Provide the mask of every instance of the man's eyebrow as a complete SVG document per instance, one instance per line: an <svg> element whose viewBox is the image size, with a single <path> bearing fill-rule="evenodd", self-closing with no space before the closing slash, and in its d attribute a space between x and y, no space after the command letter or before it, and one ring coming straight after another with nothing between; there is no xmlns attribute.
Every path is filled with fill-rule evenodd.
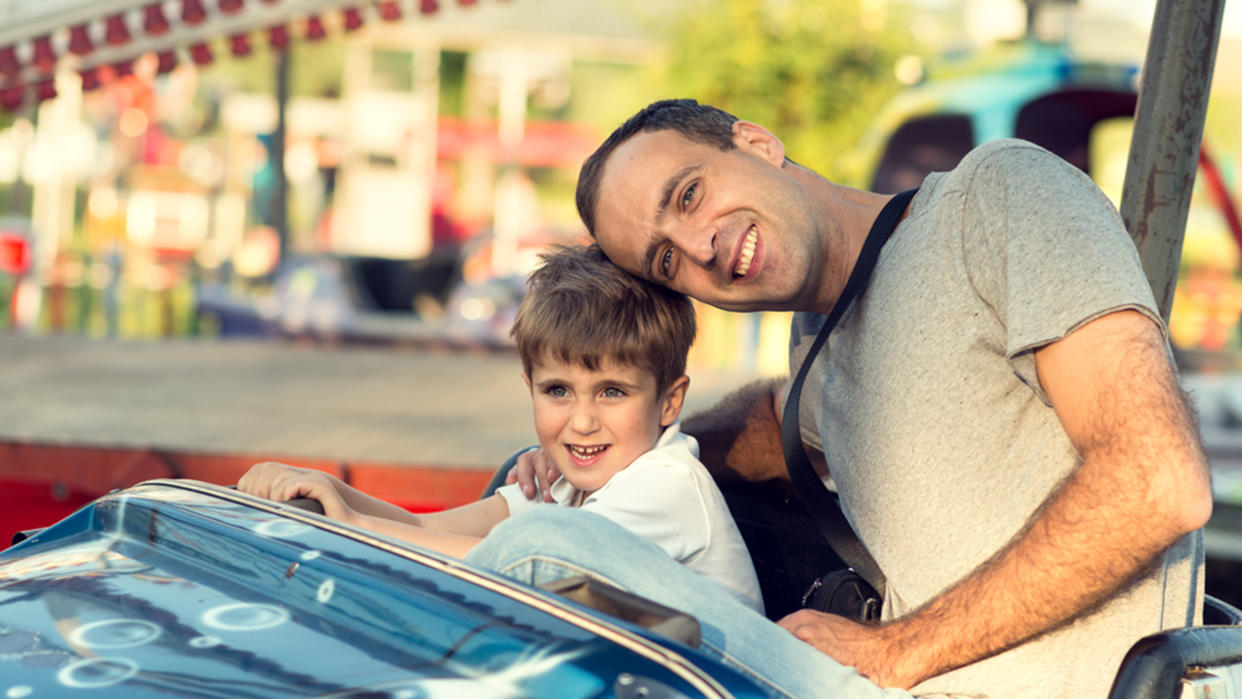
<svg viewBox="0 0 1242 699"><path fill-rule="evenodd" d="M700 167L697 163L688 166L677 172L667 179L663 188L661 198L657 206L656 217L657 222L664 215L680 182ZM654 279L653 268L654 258L658 248L663 241L663 238L656 238L650 242L645 252L643 267L647 279Z"/></svg>
<svg viewBox="0 0 1242 699"><path fill-rule="evenodd" d="M697 163L684 168L670 177L666 182L662 191L662 196L658 205L657 212L657 219L665 213L670 203L678 184L699 167Z"/></svg>

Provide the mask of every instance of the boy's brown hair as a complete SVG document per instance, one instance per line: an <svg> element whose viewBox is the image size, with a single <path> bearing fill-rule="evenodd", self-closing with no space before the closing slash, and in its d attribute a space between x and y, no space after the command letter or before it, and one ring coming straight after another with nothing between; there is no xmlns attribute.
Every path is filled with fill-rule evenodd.
<svg viewBox="0 0 1242 699"><path fill-rule="evenodd" d="M696 334L695 314L688 297L633 276L609 261L597 246L558 246L542 256L543 265L530 276L511 331L528 377L534 363L547 358L596 370L607 360L652 371L661 393L685 372L686 356Z"/></svg>

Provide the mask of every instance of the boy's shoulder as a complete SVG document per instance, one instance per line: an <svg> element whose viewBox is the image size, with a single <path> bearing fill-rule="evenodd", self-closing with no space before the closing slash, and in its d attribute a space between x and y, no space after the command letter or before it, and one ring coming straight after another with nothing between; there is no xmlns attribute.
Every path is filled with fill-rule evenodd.
<svg viewBox="0 0 1242 699"><path fill-rule="evenodd" d="M645 492L645 498L654 498L666 502L671 499L691 497L702 498L704 490L717 490L714 481L704 465L698 459L698 445L694 438L676 431L671 426L653 448L637 457L630 465L615 474L594 496L599 497L621 496L630 498Z"/></svg>
<svg viewBox="0 0 1242 699"><path fill-rule="evenodd" d="M626 468L615 475L620 475L637 467L641 470L657 468L684 470L688 472L695 472L702 470L706 475L706 467L698 460L699 450L697 440L693 437L680 432L679 423L675 423L665 429L656 443L651 449L641 454Z"/></svg>

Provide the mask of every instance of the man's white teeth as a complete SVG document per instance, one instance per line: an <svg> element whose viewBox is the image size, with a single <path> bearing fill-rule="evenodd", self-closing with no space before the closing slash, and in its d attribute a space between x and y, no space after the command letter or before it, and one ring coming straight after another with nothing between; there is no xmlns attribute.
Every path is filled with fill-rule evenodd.
<svg viewBox="0 0 1242 699"><path fill-rule="evenodd" d="M745 275L749 269L755 253L757 241L757 229L753 226L749 229L744 241L737 265L734 271L734 276L741 277Z"/></svg>
<svg viewBox="0 0 1242 699"><path fill-rule="evenodd" d="M569 445L569 447L575 456L585 459L596 455L604 451L607 447L607 445L590 446L586 447L575 445Z"/></svg>

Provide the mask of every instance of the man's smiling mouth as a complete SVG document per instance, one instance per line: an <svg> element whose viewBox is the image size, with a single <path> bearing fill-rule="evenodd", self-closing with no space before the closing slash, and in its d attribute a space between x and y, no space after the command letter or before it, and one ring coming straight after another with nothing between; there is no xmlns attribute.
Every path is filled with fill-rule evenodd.
<svg viewBox="0 0 1242 699"><path fill-rule="evenodd" d="M756 249L757 241L757 229L753 224L749 229L743 242L737 263L734 269L734 277L737 278L743 277L748 271L753 260Z"/></svg>

